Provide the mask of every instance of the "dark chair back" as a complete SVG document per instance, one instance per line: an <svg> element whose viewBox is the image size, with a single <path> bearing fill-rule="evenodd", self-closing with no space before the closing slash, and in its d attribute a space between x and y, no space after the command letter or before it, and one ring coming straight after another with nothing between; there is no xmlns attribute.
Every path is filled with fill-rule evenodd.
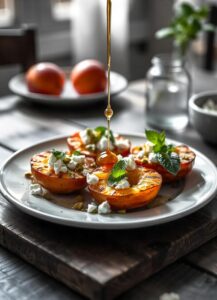
<svg viewBox="0 0 217 300"><path fill-rule="evenodd" d="M19 29L0 29L0 65L15 65L17 64L21 66L24 73L31 65L35 64L37 60L36 55L36 30L35 26L31 25L24 25Z"/></svg>
<svg viewBox="0 0 217 300"><path fill-rule="evenodd" d="M213 71L215 66L215 50L216 32L212 31L211 32L207 32L206 37L206 48L204 60L204 66L205 70L209 71ZM209 22L211 24L217 27L217 5L215 5L213 4L210 9Z"/></svg>

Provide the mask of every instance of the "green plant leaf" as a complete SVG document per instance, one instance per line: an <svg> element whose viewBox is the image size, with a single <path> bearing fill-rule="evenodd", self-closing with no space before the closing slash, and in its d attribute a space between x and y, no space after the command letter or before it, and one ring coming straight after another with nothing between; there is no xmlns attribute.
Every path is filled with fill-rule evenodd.
<svg viewBox="0 0 217 300"><path fill-rule="evenodd" d="M203 19L207 18L209 11L209 9L207 5L204 5L200 7L196 12L196 14L199 18Z"/></svg>
<svg viewBox="0 0 217 300"><path fill-rule="evenodd" d="M107 138L107 128L102 126L98 126L100 127L96 127L94 130L99 133L98 140L100 140L102 136L106 136ZM110 139L113 144L115 143L115 141L114 136L112 131L110 129Z"/></svg>
<svg viewBox="0 0 217 300"><path fill-rule="evenodd" d="M164 131L160 133L157 132L152 130L147 130L145 131L147 139L147 140L153 143L154 145L153 149L155 153L160 152L162 147L166 144L165 143L166 136Z"/></svg>
<svg viewBox="0 0 217 300"><path fill-rule="evenodd" d="M151 130L147 130L145 131L147 140L153 143L153 144L157 144L159 139L159 133L155 131Z"/></svg>
<svg viewBox="0 0 217 300"><path fill-rule="evenodd" d="M159 140L162 145L165 144L166 138L166 136L165 131L162 131L159 135Z"/></svg>
<svg viewBox="0 0 217 300"><path fill-rule="evenodd" d="M78 156L82 155L81 154L81 152L77 150L73 152L73 155Z"/></svg>
<svg viewBox="0 0 217 300"><path fill-rule="evenodd" d="M204 21L207 17L209 11L208 6L205 5L198 8L184 1L178 8L174 17L171 21L168 27L162 29L156 32L156 38L165 38L169 37L173 39L179 54L182 56L184 56L189 46L191 41L195 39L202 30L211 30L211 27L207 27L203 25Z"/></svg>
<svg viewBox="0 0 217 300"><path fill-rule="evenodd" d="M182 3L180 8L181 12L181 14L185 16L186 17L190 16L191 15L195 12L193 6L186 2Z"/></svg>
<svg viewBox="0 0 217 300"><path fill-rule="evenodd" d="M99 126L94 129L95 131L100 133L102 135L100 136L105 135L105 133L107 129L107 128L103 126Z"/></svg>
<svg viewBox="0 0 217 300"><path fill-rule="evenodd" d="M112 185L119 182L120 181L124 178L125 178L127 173L126 171L126 167L127 165L125 160L123 159L121 159L115 164L111 172L111 173L108 178L108 182L111 186Z"/></svg>
<svg viewBox="0 0 217 300"><path fill-rule="evenodd" d="M180 169L180 159L178 155L173 153L157 153L156 156L157 160L161 166L163 166L167 171L173 175L177 175Z"/></svg>
<svg viewBox="0 0 217 300"><path fill-rule="evenodd" d="M112 131L110 129L110 139L113 144L115 144L115 139Z"/></svg>
<svg viewBox="0 0 217 300"><path fill-rule="evenodd" d="M53 148L52 153L58 161L60 158L61 160L64 159L65 155L66 155L65 152L60 151L55 149L54 150Z"/></svg>
<svg viewBox="0 0 217 300"><path fill-rule="evenodd" d="M157 31L155 35L157 39L168 38L166 37L171 37L174 35L174 31L173 28L169 27L165 27L167 28L163 28L158 31Z"/></svg>
<svg viewBox="0 0 217 300"><path fill-rule="evenodd" d="M202 26L199 20L194 18L191 20L191 21L189 33L191 34L192 38L194 38L200 30L201 30Z"/></svg>
<svg viewBox="0 0 217 300"><path fill-rule="evenodd" d="M166 142L166 135L164 131L160 133L150 130L146 130L146 134L147 140L148 140L154 144L153 150L156 155L157 160L159 164L163 166L167 171L174 175L176 175L180 168L180 160L179 156L175 153L174 152L174 146L171 144L167 145Z"/></svg>

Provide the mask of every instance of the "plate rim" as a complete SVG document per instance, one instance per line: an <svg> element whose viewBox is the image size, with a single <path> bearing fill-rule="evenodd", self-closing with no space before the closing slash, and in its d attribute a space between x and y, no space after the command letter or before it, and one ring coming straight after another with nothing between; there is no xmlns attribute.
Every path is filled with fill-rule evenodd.
<svg viewBox="0 0 217 300"><path fill-rule="evenodd" d="M21 78L22 80L25 76L25 73L19 73L11 78L9 81L8 86L11 91L12 92L16 95L17 95L26 99L30 99L33 102L42 103L44 100L44 104L64 105L69 104L74 104L78 103L81 104L80 101L89 101L94 100L94 102L97 101L101 100L105 97L107 96L107 92L103 92L84 95L81 95L77 97L68 98L60 97L62 96L47 95L36 93L28 92L28 94L23 93L18 91L14 87L14 82L15 82ZM117 76L122 79L124 84L123 85L118 91L111 92L112 97L116 95L121 93L127 89L129 85L129 82L126 77L121 74L117 72L111 71L111 76ZM57 101L60 100L62 101Z"/></svg>
<svg viewBox="0 0 217 300"><path fill-rule="evenodd" d="M102 223L90 221L80 221L70 220L66 218L61 217L52 215L27 206L22 203L10 194L5 185L4 180L4 171L9 163L17 156L21 153L32 149L43 144L62 140L66 139L68 135L59 135L52 138L42 140L24 148L19 150L14 153L5 161L0 170L0 191L5 198L11 203L22 211L34 217L53 223L71 227L84 228L84 229L113 230L127 229L144 228L158 225L170 222L184 217L198 210L210 202L214 198L217 193L217 180L215 183L206 195L202 196L200 203L186 210L182 210L165 217L166 216L158 216L156 223L156 219L146 220L135 220L128 222L125 221L116 223L108 222L102 222ZM209 164L217 178L217 168L213 162L201 152L197 150L193 147L190 147L193 151ZM132 133L120 132L121 135L130 136L137 138L145 138L145 135L141 133ZM178 141L171 139L166 139L170 142L177 144L183 144Z"/></svg>

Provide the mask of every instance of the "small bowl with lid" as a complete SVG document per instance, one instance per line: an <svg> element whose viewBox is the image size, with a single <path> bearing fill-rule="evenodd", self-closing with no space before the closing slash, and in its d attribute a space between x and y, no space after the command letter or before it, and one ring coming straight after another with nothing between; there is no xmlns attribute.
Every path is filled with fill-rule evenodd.
<svg viewBox="0 0 217 300"><path fill-rule="evenodd" d="M206 141L213 144L217 144L217 91L212 91L208 92L205 92L194 95L190 98L189 103L189 113L190 121L194 128L195 128L205 141Z"/></svg>

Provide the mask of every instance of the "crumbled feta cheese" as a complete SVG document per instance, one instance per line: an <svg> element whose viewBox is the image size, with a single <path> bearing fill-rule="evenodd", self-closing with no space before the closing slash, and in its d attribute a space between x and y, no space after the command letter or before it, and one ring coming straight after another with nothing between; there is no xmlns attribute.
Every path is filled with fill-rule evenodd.
<svg viewBox="0 0 217 300"><path fill-rule="evenodd" d="M173 293L165 293L160 296L159 300L180 300L180 296L178 294L171 292Z"/></svg>
<svg viewBox="0 0 217 300"><path fill-rule="evenodd" d="M101 151L105 151L107 148L107 143L108 145L107 139L104 135L99 141L96 146L97 146L97 149Z"/></svg>
<svg viewBox="0 0 217 300"><path fill-rule="evenodd" d="M134 170L136 169L136 165L133 155L129 155L129 156L124 158L124 159L126 163L126 169L129 170Z"/></svg>
<svg viewBox="0 0 217 300"><path fill-rule="evenodd" d="M69 165L67 165L69 169L73 171L73 169L74 171L77 165L77 162L76 162L72 160L67 164Z"/></svg>
<svg viewBox="0 0 217 300"><path fill-rule="evenodd" d="M107 137L103 136L102 137L99 141L96 146L99 151L105 151L107 149L108 143ZM113 150L114 148L114 144L113 146L112 142L110 142L110 150Z"/></svg>
<svg viewBox="0 0 217 300"><path fill-rule="evenodd" d="M81 172L84 176L88 176L87 175L89 171L88 169L83 169L83 171Z"/></svg>
<svg viewBox="0 0 217 300"><path fill-rule="evenodd" d="M117 157L118 161L124 158L123 157L121 154L120 154L118 154Z"/></svg>
<svg viewBox="0 0 217 300"><path fill-rule="evenodd" d="M56 161L53 166L55 174L58 175L60 172L62 165L62 159L61 161L60 159Z"/></svg>
<svg viewBox="0 0 217 300"><path fill-rule="evenodd" d="M60 172L65 173L68 171L67 166L63 163L62 159L58 159L58 161L53 153L52 153L50 157L49 158L48 164L50 168L53 168L56 175L60 173Z"/></svg>
<svg viewBox="0 0 217 300"><path fill-rule="evenodd" d="M129 188L130 186L130 185L127 179L125 178L121 180L115 187L115 189L119 190Z"/></svg>
<svg viewBox="0 0 217 300"><path fill-rule="evenodd" d="M88 131L91 129L86 129L84 130L79 133L80 135L80 137L84 145L90 144L91 140L91 138L89 134L88 135Z"/></svg>
<svg viewBox="0 0 217 300"><path fill-rule="evenodd" d="M87 183L90 184L97 184L99 180L99 178L94 174L89 174L88 172L87 177Z"/></svg>
<svg viewBox="0 0 217 300"><path fill-rule="evenodd" d="M90 213L97 213L97 208L98 208L96 204L94 203L90 203L92 204L88 204L87 212Z"/></svg>
<svg viewBox="0 0 217 300"><path fill-rule="evenodd" d="M128 149L130 147L130 143L129 140L125 139L116 139L115 144L116 145L118 149L123 150Z"/></svg>
<svg viewBox="0 0 217 300"><path fill-rule="evenodd" d="M41 196L43 195L43 191L42 187L38 184L31 184L30 187L30 191L32 195L36 195Z"/></svg>
<svg viewBox="0 0 217 300"><path fill-rule="evenodd" d="M57 160L54 154L52 152L49 158L48 163L49 167L52 167L53 169L54 164L56 161Z"/></svg>
<svg viewBox="0 0 217 300"><path fill-rule="evenodd" d="M98 213L101 214L107 214L111 213L111 208L108 202L109 201L105 201L101 203L98 207Z"/></svg>
<svg viewBox="0 0 217 300"><path fill-rule="evenodd" d="M151 152L148 157L148 159L150 162L157 163L158 161L156 157L156 154L152 152Z"/></svg>
<svg viewBox="0 0 217 300"><path fill-rule="evenodd" d="M68 169L66 165L62 165L60 169L60 172L65 173L69 172L68 171Z"/></svg>
<svg viewBox="0 0 217 300"><path fill-rule="evenodd" d="M145 152L146 151L142 150L138 152L137 157L138 159L142 159L144 157L145 153Z"/></svg>
<svg viewBox="0 0 217 300"><path fill-rule="evenodd" d="M85 159L85 155L74 155L71 157L71 161L73 161L77 163L83 163Z"/></svg>
<svg viewBox="0 0 217 300"><path fill-rule="evenodd" d="M67 166L69 166L67 167L71 170L75 170L76 166L79 164L80 164L84 163L85 159L85 155L72 155L71 159Z"/></svg>

